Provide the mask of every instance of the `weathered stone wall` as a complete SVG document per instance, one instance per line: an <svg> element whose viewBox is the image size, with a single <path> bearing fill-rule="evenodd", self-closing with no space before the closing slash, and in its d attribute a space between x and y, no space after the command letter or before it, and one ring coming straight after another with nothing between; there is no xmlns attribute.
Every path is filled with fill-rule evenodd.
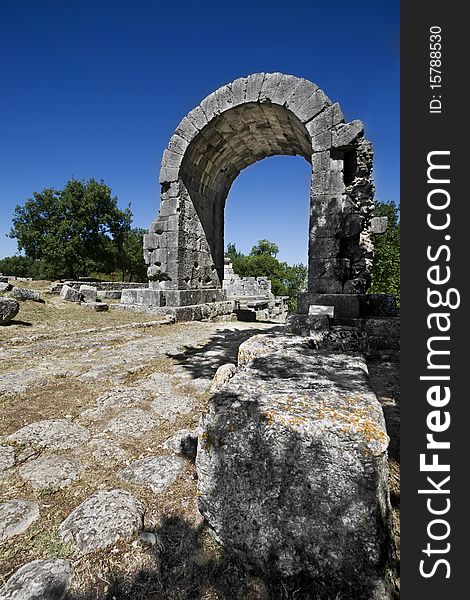
<svg viewBox="0 0 470 600"><path fill-rule="evenodd" d="M359 120L346 124L339 105L332 103L318 86L304 79L278 73L257 73L225 85L207 97L181 121L164 152L160 174L162 188L160 212L144 241L144 255L149 266L148 273L151 289L160 290L165 298L169 291L220 289L222 285L224 260L224 214L225 202L232 183L242 170L257 161L270 156L286 154L302 156L311 163L313 172L310 201L309 292L364 292L370 280L372 249L370 233L374 188L371 177L372 163L371 145L363 138L363 125ZM172 301L181 306L188 302L182 293L172 293Z"/></svg>

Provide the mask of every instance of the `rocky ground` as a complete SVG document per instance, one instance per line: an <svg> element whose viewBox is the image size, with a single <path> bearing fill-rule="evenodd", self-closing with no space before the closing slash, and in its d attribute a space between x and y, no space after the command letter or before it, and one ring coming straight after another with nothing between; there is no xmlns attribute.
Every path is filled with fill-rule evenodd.
<svg viewBox="0 0 470 600"><path fill-rule="evenodd" d="M97 314L43 293L44 303L22 302L19 315L7 326L0 327L0 587L0 600L24 598L14 590L36 589L40 597L60 598L67 588L70 600L138 598L170 599L309 598L308 591L299 591L300 582L266 582L224 553L208 534L197 509L192 433L207 402L210 383L218 365L236 361L238 345L250 336L279 326L261 323L205 322L167 324L153 320L151 316L115 311ZM385 409L391 436L392 498L396 507L399 503L397 425L397 374L394 356L371 361L371 378ZM45 596L43 589L53 589L55 595Z"/></svg>

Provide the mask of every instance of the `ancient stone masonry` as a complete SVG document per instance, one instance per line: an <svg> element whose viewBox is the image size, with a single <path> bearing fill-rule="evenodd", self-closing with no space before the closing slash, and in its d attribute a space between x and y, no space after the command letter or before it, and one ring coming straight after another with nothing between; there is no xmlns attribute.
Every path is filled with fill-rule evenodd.
<svg viewBox="0 0 470 600"><path fill-rule="evenodd" d="M288 312L288 296L274 296L271 290L271 281L265 277L241 277L234 272L231 260L225 257L224 264L224 278L222 284L223 289L226 293L229 300L232 299L236 301L236 308L235 312L239 320L266 320L284 323Z"/></svg>
<svg viewBox="0 0 470 600"><path fill-rule="evenodd" d="M318 86L304 79L279 73L257 73L234 81L210 94L180 122L164 153L160 170L161 196L160 212L144 239L144 255L147 262L152 301L157 306L180 306L225 300L222 284L224 271L224 207L231 185L242 170L255 162L274 155L301 155L313 165L310 204L309 270L308 291L316 293L364 293L370 281L372 258L371 225L374 191L372 179L372 147L363 136L364 128L360 121L345 122L339 105L332 103Z"/></svg>

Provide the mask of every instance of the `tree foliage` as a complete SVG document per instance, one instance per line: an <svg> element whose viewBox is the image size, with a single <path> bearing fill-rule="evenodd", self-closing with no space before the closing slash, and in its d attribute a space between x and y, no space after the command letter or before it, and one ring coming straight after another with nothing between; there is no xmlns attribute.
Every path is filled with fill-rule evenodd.
<svg viewBox="0 0 470 600"><path fill-rule="evenodd" d="M376 202L375 216L384 216L388 217L388 224L386 232L382 234L374 236L374 259L372 281L369 291L371 293L384 293L396 295L398 306L400 302L400 234L399 207L392 202L388 203L382 202Z"/></svg>
<svg viewBox="0 0 470 600"><path fill-rule="evenodd" d="M102 182L91 179L87 181L71 179L62 190L47 188L40 192L34 192L33 197L28 199L23 206L16 206L10 236L17 239L18 247L28 258L41 261L48 276L74 278L88 274L93 271L111 272L122 258L125 239L130 229L132 214L129 208L120 211L117 204L117 198L111 196L111 189Z"/></svg>
<svg viewBox="0 0 470 600"><path fill-rule="evenodd" d="M289 265L276 259L279 249L276 244L267 240L259 240L257 245L253 246L249 255L245 255L237 250L235 244L228 243L226 256L231 259L235 273L242 277L257 277L264 276L271 280L272 286L272 292L276 295L289 297L289 309L292 313L296 308L297 296L306 286L307 278L307 267L302 264Z"/></svg>
<svg viewBox="0 0 470 600"><path fill-rule="evenodd" d="M119 265L121 272L122 280L128 279L130 281L145 281L147 278L147 266L143 257L143 237L147 230L140 228L132 228L124 234L123 242L119 261Z"/></svg>
<svg viewBox="0 0 470 600"><path fill-rule="evenodd" d="M17 255L17 256L6 257L0 260L0 273L7 275L14 275L18 277L30 277L36 279L47 278L47 270L42 262L26 256Z"/></svg>

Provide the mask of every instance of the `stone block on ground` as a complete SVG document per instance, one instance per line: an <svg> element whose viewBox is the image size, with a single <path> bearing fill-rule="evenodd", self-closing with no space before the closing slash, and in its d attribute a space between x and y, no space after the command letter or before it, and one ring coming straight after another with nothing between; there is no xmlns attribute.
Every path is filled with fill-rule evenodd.
<svg viewBox="0 0 470 600"><path fill-rule="evenodd" d="M10 500L0 504L0 543L5 541L11 537L23 533L32 523L38 519L39 515L39 507L37 503L27 500Z"/></svg>
<svg viewBox="0 0 470 600"><path fill-rule="evenodd" d="M129 539L143 530L143 518L145 511L145 507L138 499L128 492L120 489L101 491L94 494L75 509L62 523L59 530L63 541L74 543L81 554L87 554L112 545L122 539Z"/></svg>
<svg viewBox="0 0 470 600"><path fill-rule="evenodd" d="M95 303L97 298L97 288L93 286L87 284L83 284L79 286L79 291L81 294L84 302L89 303Z"/></svg>
<svg viewBox="0 0 470 600"><path fill-rule="evenodd" d="M382 409L369 383L366 364L361 355L321 352L309 349L305 338L276 335L263 347L262 336L255 336L243 344L244 366L209 402L208 411L202 418L196 463L198 478L199 507L216 539L228 549L264 571L284 576L308 574L331 592L331 598L337 597L382 600L392 598L394 553L392 544L387 457L388 438Z"/></svg>
<svg viewBox="0 0 470 600"><path fill-rule="evenodd" d="M12 291L14 298L20 301L30 300L40 302L41 300L39 291L27 288L13 287Z"/></svg>
<svg viewBox="0 0 470 600"><path fill-rule="evenodd" d="M109 306L107 303L92 301L89 301L85 302L80 302L81 306L95 311L96 312L105 312L109 310Z"/></svg>
<svg viewBox="0 0 470 600"><path fill-rule="evenodd" d="M12 288L12 286L7 282L0 282L0 292L7 292L11 290Z"/></svg>
<svg viewBox="0 0 470 600"><path fill-rule="evenodd" d="M60 292L60 297L64 300L75 302L79 302L82 300L82 296L80 292L72 287L66 284L64 284Z"/></svg>
<svg viewBox="0 0 470 600"><path fill-rule="evenodd" d="M73 576L73 570L70 561L63 559L53 559L49 560L36 560L26 564L15 572L0 590L0 600L63 600L67 593L71 585Z"/></svg>
<svg viewBox="0 0 470 600"><path fill-rule="evenodd" d="M63 286L63 283L61 282L55 282L51 284L50 289L50 293L53 294L60 294Z"/></svg>
<svg viewBox="0 0 470 600"><path fill-rule="evenodd" d="M0 298L0 325L9 323L18 313L20 308L19 302L12 298Z"/></svg>
<svg viewBox="0 0 470 600"><path fill-rule="evenodd" d="M177 432L163 443L163 448L177 454L185 456L192 459L195 458L197 449L198 438L200 431L198 427L194 429L184 429Z"/></svg>

